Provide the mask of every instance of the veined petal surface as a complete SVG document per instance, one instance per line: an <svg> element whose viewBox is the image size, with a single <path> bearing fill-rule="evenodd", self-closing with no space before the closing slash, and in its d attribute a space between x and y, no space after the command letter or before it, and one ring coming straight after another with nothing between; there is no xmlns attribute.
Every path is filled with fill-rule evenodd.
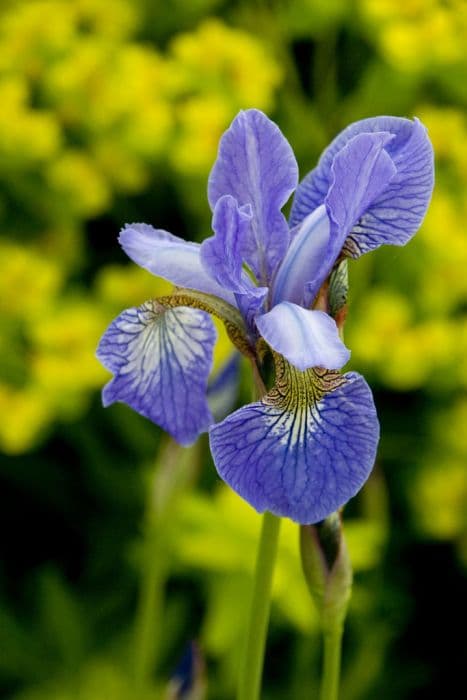
<svg viewBox="0 0 467 700"><path fill-rule="evenodd" d="M293 240L277 272L273 286L273 304L284 299L309 306L332 268L354 226L377 198L387 187L396 173L395 165L385 148L394 137L387 132L357 134L336 154L331 167L331 182L324 203L305 218Z"/></svg>
<svg viewBox="0 0 467 700"><path fill-rule="evenodd" d="M386 190L397 173L395 166L385 147L393 138L388 132L377 132L370 134L360 134L352 138L336 155L331 166L331 183L325 201L325 206L330 224L328 244L315 277L309 277L304 290L303 303L307 306L311 304L340 254L353 240L359 241L361 234L357 232L357 222L361 221L382 192ZM295 274L304 280L305 269L303 262ZM385 242L384 235L378 234L380 242L375 242L375 247ZM364 245L365 235L360 243Z"/></svg>
<svg viewBox="0 0 467 700"><path fill-rule="evenodd" d="M388 185L374 201L355 226L346 245L347 253L356 257L383 244L403 245L413 236L420 226L430 200L434 181L433 150L424 126L416 119L412 121L404 118L383 116L361 120L347 127L336 137L322 155L317 167L307 175L297 188L291 212L291 224L295 225L305 218L309 213L324 202L332 181L331 167L337 154L354 137L363 133L388 132L395 137L384 146L398 171Z"/></svg>
<svg viewBox="0 0 467 700"><path fill-rule="evenodd" d="M305 218L302 223L298 225L288 250L276 273L272 286L272 301L273 305L285 300L299 304L303 304L304 300L306 284L312 280L321 279L323 271L323 263L327 258L327 252L330 246L330 222L325 206L321 205Z"/></svg>
<svg viewBox="0 0 467 700"><path fill-rule="evenodd" d="M250 204L253 213L245 256L245 260L254 273L260 285L266 285L285 252L289 241L289 228L281 210L298 183L298 168L292 149L278 127L261 112L253 108L239 113L221 139L218 156L210 175L208 186L208 197L212 210L223 195L232 195L240 206Z"/></svg>
<svg viewBox="0 0 467 700"><path fill-rule="evenodd" d="M379 427L371 391L363 378L354 372L343 375L337 373L312 370L302 373L290 367L282 370L277 379L276 386L260 401L243 407L210 429L210 445L216 467L221 477L259 512L269 511L279 516L288 517L301 524L314 523L323 519L343 505L358 492L367 479L374 463L379 435Z"/></svg>
<svg viewBox="0 0 467 700"><path fill-rule="evenodd" d="M313 367L322 367L328 369L340 369L350 359L350 352L339 337L338 330L335 322L329 315L322 311L305 309L295 304L288 302L282 302L267 313L258 317L256 323L261 335L274 350L285 357L294 367L303 370Z"/></svg>
<svg viewBox="0 0 467 700"><path fill-rule="evenodd" d="M102 338L97 351L97 357L115 376L103 389L103 404L107 406L117 401L123 402L167 431L182 445L192 444L201 432L205 432L213 421L207 402L206 394L208 377L212 362L212 352L216 337L216 332L209 315L200 310L184 307L166 309L155 301L149 301L139 307L127 309L114 320Z"/></svg>
<svg viewBox="0 0 467 700"><path fill-rule="evenodd" d="M199 291L219 297L235 306L235 299L233 294L225 289L208 274L201 261L200 254L200 244L186 241L162 229L155 229L150 225L138 223L126 225L120 233L119 241L126 254L136 263L153 274L165 278L178 286Z"/></svg>
<svg viewBox="0 0 467 700"><path fill-rule="evenodd" d="M247 204L240 208L237 202L231 195L224 195L216 203L213 214L212 227L216 234L201 243L201 260L208 273L221 285L232 291L240 291L253 287L253 283L246 275L242 276L243 251L247 244L246 239L248 237L249 227L252 217L251 207Z"/></svg>
<svg viewBox="0 0 467 700"><path fill-rule="evenodd" d="M226 289L233 292L236 298L238 307L242 312L248 323L260 308L268 292L266 287L257 287L250 278L243 270L242 264L247 255L248 243L252 214L250 204L239 207L237 202L231 195L224 195L217 202L214 209L212 225L215 235L202 243L200 252L202 262L208 274Z"/></svg>

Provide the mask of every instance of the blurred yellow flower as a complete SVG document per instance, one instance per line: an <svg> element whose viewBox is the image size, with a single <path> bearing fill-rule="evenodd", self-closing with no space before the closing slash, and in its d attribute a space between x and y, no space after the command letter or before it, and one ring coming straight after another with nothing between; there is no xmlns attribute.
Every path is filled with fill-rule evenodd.
<svg viewBox="0 0 467 700"><path fill-rule="evenodd" d="M47 170L47 178L50 188L57 193L72 214L82 217L90 217L95 216L105 210L109 203L111 195L106 180L96 167L93 161L85 151L71 150L62 153L56 161L51 163Z"/></svg>
<svg viewBox="0 0 467 700"><path fill-rule="evenodd" d="M465 466L467 462L467 434L465 430L467 419L467 401L463 396L447 408L439 408L431 427L435 437L437 448L425 456L423 466L416 475L411 498L417 526L424 535L438 539L454 539L459 541L467 535L467 476Z"/></svg>
<svg viewBox="0 0 467 700"><path fill-rule="evenodd" d="M211 95L190 97L180 104L177 110L178 121L180 129L179 134L169 155L171 163L175 169L187 174L196 174L208 171L214 161L220 136L223 132L232 115L232 111L227 102L221 96L215 94Z"/></svg>
<svg viewBox="0 0 467 700"><path fill-rule="evenodd" d="M228 27L215 18L203 22L196 31L177 36L171 43L170 52L175 70L178 75L177 87L179 98L176 108L178 123L178 134L170 156L174 168L186 174L205 174L214 160L220 135L239 109L253 106L262 109L271 109L274 92L282 78L282 72L268 49L262 42L243 31Z"/></svg>
<svg viewBox="0 0 467 700"><path fill-rule="evenodd" d="M1 270L0 281L0 313L4 318L8 316L17 319L31 318L42 314L47 315L47 309L62 285L63 274L57 263L43 257L33 249L3 240L0 244L0 266Z"/></svg>
<svg viewBox="0 0 467 700"><path fill-rule="evenodd" d="M57 303L48 316L34 319L29 328L29 337L33 345L30 369L34 384L48 392L56 404L71 406L75 393L99 387L107 375L94 357L96 347L106 321L103 311L90 300L79 298L68 297Z"/></svg>
<svg viewBox="0 0 467 700"><path fill-rule="evenodd" d="M417 72L467 61L467 7L463 0L456 0L446 3L442 0L410 0L401 4L396 0L360 0L360 5L364 18L369 21L375 36L379 38L383 54L397 69Z"/></svg>
<svg viewBox="0 0 467 700"><path fill-rule="evenodd" d="M59 148L61 141L61 135L59 126L52 112L41 110L31 110L28 105L29 96L27 83L19 77L4 77L0 75L0 99L2 106L0 113L0 175L6 169L35 165L55 155Z"/></svg>
<svg viewBox="0 0 467 700"><path fill-rule="evenodd" d="M2 417L0 424L0 449L6 453L12 455L19 454L31 448L44 433L53 417L53 410L44 392L32 385L23 389L19 389L0 383L0 413Z"/></svg>

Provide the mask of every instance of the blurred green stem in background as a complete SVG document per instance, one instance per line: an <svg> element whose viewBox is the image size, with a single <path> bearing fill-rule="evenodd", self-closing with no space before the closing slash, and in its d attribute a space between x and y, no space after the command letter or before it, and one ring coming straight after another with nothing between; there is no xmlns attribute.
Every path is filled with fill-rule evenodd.
<svg viewBox="0 0 467 700"><path fill-rule="evenodd" d="M259 696L265 647L269 617L274 567L276 559L281 520L267 511L263 516L261 534L256 563L255 576L246 642L244 649L238 691L238 700L257 700Z"/></svg>
<svg viewBox="0 0 467 700"><path fill-rule="evenodd" d="M135 686L137 690L143 689L157 670L164 627L163 623L164 591L169 569L169 558L167 550L167 532L173 504L179 494L184 490L195 474L198 463L199 450L196 445L185 449L169 439L161 449L154 469L148 477L149 488L144 523L141 563L141 576L138 605L135 618L133 667Z"/></svg>
<svg viewBox="0 0 467 700"><path fill-rule="evenodd" d="M337 700L339 689L342 639L345 619L351 594L352 580L352 569L342 527L341 517L339 513L335 513L316 525L305 525L300 527L300 547L303 571L312 598L320 615L324 645L320 700Z"/></svg>

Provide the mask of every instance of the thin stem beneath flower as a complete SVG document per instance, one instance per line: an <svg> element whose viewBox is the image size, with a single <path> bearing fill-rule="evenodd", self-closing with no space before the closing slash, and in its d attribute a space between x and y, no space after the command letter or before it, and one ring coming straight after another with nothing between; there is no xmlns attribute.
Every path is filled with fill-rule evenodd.
<svg viewBox="0 0 467 700"><path fill-rule="evenodd" d="M320 700L338 700L341 659L341 652L343 629L343 625L336 625L336 627L324 631L324 647L323 670L321 686Z"/></svg>
<svg viewBox="0 0 467 700"><path fill-rule="evenodd" d="M175 502L179 495L193 479L198 466L199 448L195 446L188 448L183 448L169 439L162 448L154 471L149 475L142 547L142 563L139 596L135 620L133 644L133 671L135 687L138 691L146 685L157 670L161 648L161 641L164 631L164 599L166 583L170 568L168 553L165 545L168 527Z"/></svg>
<svg viewBox="0 0 467 700"><path fill-rule="evenodd" d="M237 699L242 700L258 700L259 696L269 615L274 566L276 558L281 519L267 512L263 516L260 540L257 557L254 584L246 643L243 652L243 657Z"/></svg>
<svg viewBox="0 0 467 700"><path fill-rule="evenodd" d="M164 604L164 592L167 573L162 554L161 539L161 533L155 532L146 542L147 554L144 559L139 598L135 624L134 651L134 676L137 689L145 685L157 665L159 650L159 631L162 631L162 615Z"/></svg>

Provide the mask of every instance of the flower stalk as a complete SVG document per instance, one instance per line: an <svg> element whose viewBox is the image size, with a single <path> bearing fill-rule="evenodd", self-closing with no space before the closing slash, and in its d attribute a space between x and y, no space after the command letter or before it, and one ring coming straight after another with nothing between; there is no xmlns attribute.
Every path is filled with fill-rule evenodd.
<svg viewBox="0 0 467 700"><path fill-rule="evenodd" d="M300 547L303 571L312 598L319 612L324 641L322 678L320 700L337 700L339 687L342 639L345 619L351 594L352 580L352 572L350 560L342 529L340 514L335 513L316 525L305 525L300 528Z"/></svg>
<svg viewBox="0 0 467 700"><path fill-rule="evenodd" d="M257 700L260 696L260 690L265 647L269 617L274 568L277 552L281 519L267 512L263 516L259 547L257 555L254 584L252 596L246 641L244 648L238 689L237 700Z"/></svg>
<svg viewBox="0 0 467 700"><path fill-rule="evenodd" d="M343 625L337 625L335 629L325 631L323 638L324 642L323 663L323 668L320 695L320 700L338 700L341 659L341 652L343 629Z"/></svg>
<svg viewBox="0 0 467 700"><path fill-rule="evenodd" d="M153 674L157 671L163 634L163 617L165 590L169 567L165 542L170 521L170 514L179 495L188 485L193 478L198 464L198 448L185 449L169 439L162 449L154 470L148 477L148 494L143 526L141 573L139 596L134 625L133 650L133 676L136 690L144 688Z"/></svg>

